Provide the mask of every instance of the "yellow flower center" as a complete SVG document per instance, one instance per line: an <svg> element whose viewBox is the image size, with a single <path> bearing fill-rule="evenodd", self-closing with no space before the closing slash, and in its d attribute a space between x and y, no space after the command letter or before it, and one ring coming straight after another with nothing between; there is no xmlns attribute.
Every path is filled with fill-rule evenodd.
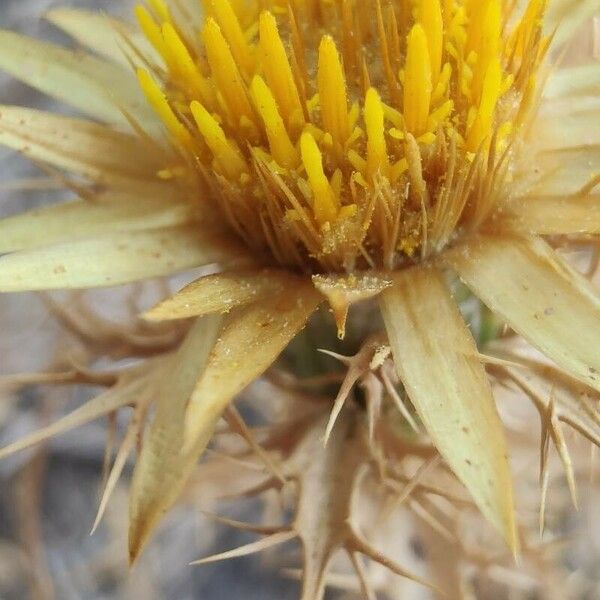
<svg viewBox="0 0 600 600"><path fill-rule="evenodd" d="M143 91L168 130L172 143L195 171L223 218L257 252L267 251L278 263L308 270L347 271L365 267L394 268L442 250L458 233L482 226L504 197L510 169L510 151L534 98L535 75L548 45L541 32L545 0L532 0L522 17L513 14L515 1L492 0L203 0L205 18L201 33L193 36L174 20L165 0L150 0L136 9L139 25L165 64L138 73Z"/></svg>

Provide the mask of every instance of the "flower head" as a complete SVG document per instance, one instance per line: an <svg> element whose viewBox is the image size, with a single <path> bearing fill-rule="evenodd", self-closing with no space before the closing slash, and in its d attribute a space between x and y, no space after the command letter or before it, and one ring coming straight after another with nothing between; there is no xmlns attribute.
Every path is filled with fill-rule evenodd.
<svg viewBox="0 0 600 600"><path fill-rule="evenodd" d="M374 0L359 3L342 1L325 9L315 2L255 4L205 1L206 18L198 40L187 40L164 3L154 2L150 11L140 4L136 14L146 36L163 59L164 68L137 71L143 91L170 133L171 140L198 173L220 215L254 252L266 252L273 262L310 272L349 272L370 267L393 269L439 252L460 234L479 228L510 193L512 150L535 98L538 70L549 43L541 32L545 2L535 1L509 26L514 11L499 0L476 2L405 1L392 4Z"/></svg>
<svg viewBox="0 0 600 600"><path fill-rule="evenodd" d="M350 513L360 471L398 454L398 430L379 409L384 398L399 408L407 425L420 419L436 449L516 553L519 545L505 439L484 363L492 362L504 378L519 382L502 357L483 357L447 282L458 276L502 321L555 363L569 389L600 391L600 302L596 288L561 257L551 242L558 237L598 245L598 132L589 124L599 111L593 96L599 73L598 63L557 71L544 60L564 35L547 33L545 12L571 6L564 32L590 15L591 8L567 1L530 0L520 11L516 2L493 0L293 0L205 0L203 16L195 21L178 1L150 0L135 9L141 32L85 14L57 11L50 18L76 35L92 25L97 35L88 43L109 61L74 53L6 32L0 32L0 67L102 121L105 125L13 107L0 107L0 142L76 177L59 176L80 199L0 221L0 290L13 291L112 286L211 264L218 266L145 314L150 322L193 318L183 342L117 378L114 387L82 413L94 416L136 401L142 416L151 401L157 408L133 477L130 548L134 560L164 513L175 502L224 413L234 431L251 438L229 405L234 397L269 368L327 299L343 338L350 306L377 297L386 333L365 341L356 358L340 357L350 367L339 396L295 437L290 431L282 451L291 470L273 468L280 483L317 470L316 481ZM298 510L307 528L275 538L302 537L307 557L318 558L306 597L318 597L334 549L378 555L353 528L317 529L336 515L314 519L300 495ZM296 446L315 448L323 433L331 444L319 461L294 461ZM358 380L365 389L367 412L348 407L352 387ZM343 489L333 488L331 465L347 457ZM392 382L397 379L415 409L406 409ZM271 457L249 442L272 469ZM30 444L37 436L9 448L6 453ZM136 412L135 433L143 428Z"/></svg>

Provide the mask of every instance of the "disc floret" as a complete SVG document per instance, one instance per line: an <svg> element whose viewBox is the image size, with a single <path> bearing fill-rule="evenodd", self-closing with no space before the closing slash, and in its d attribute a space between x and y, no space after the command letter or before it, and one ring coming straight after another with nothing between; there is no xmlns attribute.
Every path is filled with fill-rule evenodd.
<svg viewBox="0 0 600 600"><path fill-rule="evenodd" d="M201 178L223 217L254 251L269 254L277 263L310 271L339 272L371 267L391 269L442 250L459 233L479 227L507 194L510 151L534 94L536 71L547 47L540 31L545 2L533 0L519 20L502 0L428 0L392 2L381 0L292 1L244 2L204 0L206 18L200 34L193 39L176 24L163 0L153 0L149 9L138 5L137 16L142 29L166 67L138 71L142 88L166 126L172 140Z"/></svg>

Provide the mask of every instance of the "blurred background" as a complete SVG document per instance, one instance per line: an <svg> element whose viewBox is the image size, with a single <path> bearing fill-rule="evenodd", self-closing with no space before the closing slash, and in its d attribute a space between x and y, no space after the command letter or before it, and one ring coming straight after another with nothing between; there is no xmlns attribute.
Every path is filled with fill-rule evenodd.
<svg viewBox="0 0 600 600"><path fill-rule="evenodd" d="M54 439L36 450L22 452L0 463L0 600L193 600L282 600L298 598L299 587L292 574L285 576L273 561L251 557L215 565L189 567L188 562L256 539L215 524L196 509L193 496L172 512L134 570L127 567L127 489L132 465L127 466L99 529L90 536L99 501L107 432L106 421L101 420ZM16 296L0 296L0 376L47 370L55 366L54 357L80 351L81 340L52 319L49 304L71 302L59 294L50 298L20 293ZM559 560L572 581L572 600L600 600L600 506L597 490L588 480L581 481L581 510L575 513L570 506L564 478L559 474L553 484L554 499L562 508L556 528L572 539L567 553ZM0 447L46 424L79 405L94 392L38 387L19 395L0 393ZM43 20L43 12L56 5L104 10L118 16L129 17L131 2L119 0L0 0L0 27L72 46L72 42ZM64 193L35 189L41 172L19 157L0 148L0 217L64 197ZM0 104L14 104L66 112L64 108L0 73ZM493 586L478 588L476 599L567 600L567 596L539 591L526 577L514 594ZM122 308L132 290L94 292L87 297L101 313L112 319L126 318ZM419 564L422 551L412 535L409 524L403 523L396 537L394 558ZM249 502L242 506L219 504L219 513L248 522L258 519L259 507ZM430 597L423 589L398 579L395 597L416 600ZM521 467L536 474L535 451ZM161 292L150 284L143 292L147 300ZM537 482L534 477L531 494L537 495ZM122 431L124 424L119 422L116 431ZM25 188L16 182L29 181Z"/></svg>

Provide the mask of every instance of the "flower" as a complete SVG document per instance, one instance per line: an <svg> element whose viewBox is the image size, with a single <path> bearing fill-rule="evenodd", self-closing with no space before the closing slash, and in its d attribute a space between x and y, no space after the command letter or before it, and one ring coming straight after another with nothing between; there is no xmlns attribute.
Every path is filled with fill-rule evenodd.
<svg viewBox="0 0 600 600"><path fill-rule="evenodd" d="M65 180L81 199L0 221L0 290L13 291L112 286L215 263L219 272L201 277L145 314L150 321L196 318L180 348L153 371L147 365L101 399L114 410L149 388L157 411L136 467L132 491L130 547L134 559L165 511L174 503L232 399L273 364L325 299L330 303L342 338L351 305L377 297L398 376L436 448L516 554L518 543L506 444L482 358L445 280L455 272L477 297L572 379L600 392L600 302L596 289L555 251L548 236L586 237L596 243L600 227L597 194L597 137L590 122L599 110L591 95L600 70L597 63L563 71L550 69L546 56L593 8L564 0L549 7L567 20L557 35L545 29L546 1L532 0L519 12L514 2L461 0L267 1L206 0L200 24L176 2L151 0L135 10L143 37L120 24L69 11L54 11L52 19L110 60L75 53L2 31L0 65L25 81L106 123L100 124L12 107L0 108L0 142L87 181ZM327 426L328 437L349 422L335 423L345 404L341 395ZM137 83L122 64L136 66Z"/></svg>

